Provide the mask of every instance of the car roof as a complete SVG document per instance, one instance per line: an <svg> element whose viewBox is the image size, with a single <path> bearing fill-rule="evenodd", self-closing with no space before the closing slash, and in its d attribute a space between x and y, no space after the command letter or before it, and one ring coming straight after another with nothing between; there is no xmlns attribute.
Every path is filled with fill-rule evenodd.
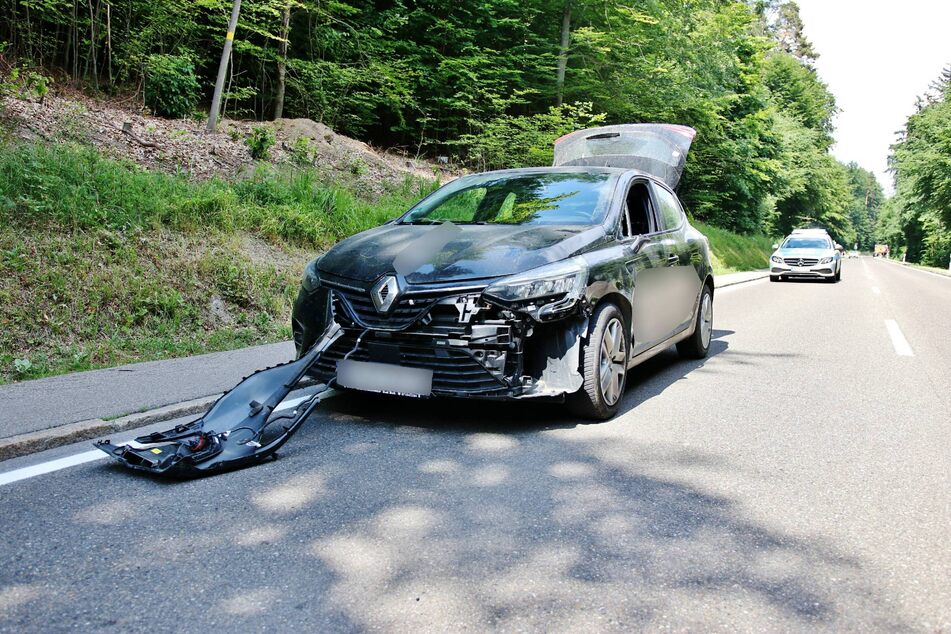
<svg viewBox="0 0 951 634"><path fill-rule="evenodd" d="M805 228L803 229L794 229L790 235L815 234L829 236L827 230L820 228Z"/></svg>

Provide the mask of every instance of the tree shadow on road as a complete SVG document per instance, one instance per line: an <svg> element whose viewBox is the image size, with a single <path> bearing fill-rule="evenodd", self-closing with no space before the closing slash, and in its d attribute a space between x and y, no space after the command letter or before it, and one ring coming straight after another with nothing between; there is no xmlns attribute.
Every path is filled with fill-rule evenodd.
<svg viewBox="0 0 951 634"><path fill-rule="evenodd" d="M443 405L348 397L319 412L275 461L250 469L170 486L94 464L24 482L5 491L0 539L13 546L0 552L0 629L144 629L155 625L155 615L172 613L191 629L300 629L318 631L449 631L490 629L564 631L651 629L726 630L907 629L898 612L868 579L862 563L818 539L790 533L756 519L737 501L694 483L689 476L743 478L742 468L723 455L670 443L645 442L623 422L579 426L559 410L451 403ZM631 410L703 364L660 356L640 368L623 407ZM728 348L721 331L712 352L720 355Z"/></svg>

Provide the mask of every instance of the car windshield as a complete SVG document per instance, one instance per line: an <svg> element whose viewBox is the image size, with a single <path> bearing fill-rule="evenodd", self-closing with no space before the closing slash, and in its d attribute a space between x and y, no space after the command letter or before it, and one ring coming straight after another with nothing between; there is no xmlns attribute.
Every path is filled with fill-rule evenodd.
<svg viewBox="0 0 951 634"><path fill-rule="evenodd" d="M602 221L607 211L616 176L607 172L548 172L513 175L486 174L459 178L418 204L401 219L401 224L429 224L450 221L457 224L580 225L596 224Z"/></svg>
<svg viewBox="0 0 951 634"><path fill-rule="evenodd" d="M815 237L810 238L804 237L796 237L794 238L788 238L783 245L783 249L827 249L832 247L828 239Z"/></svg>

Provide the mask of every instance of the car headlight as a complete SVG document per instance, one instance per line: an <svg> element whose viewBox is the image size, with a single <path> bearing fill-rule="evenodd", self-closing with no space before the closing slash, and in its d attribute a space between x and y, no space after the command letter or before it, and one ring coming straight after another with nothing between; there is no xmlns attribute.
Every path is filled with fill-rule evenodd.
<svg viewBox="0 0 951 634"><path fill-rule="evenodd" d="M305 292L310 293L317 289L320 285L320 279L317 267L320 258L318 257L306 265L302 281L302 287Z"/></svg>
<svg viewBox="0 0 951 634"><path fill-rule="evenodd" d="M783 262L782 258L777 255L770 256L770 260L775 263L782 264Z"/></svg>
<svg viewBox="0 0 951 634"><path fill-rule="evenodd" d="M821 264L825 264L830 263L834 260L834 257L824 257L819 260L820 265Z"/></svg>
<svg viewBox="0 0 951 634"><path fill-rule="evenodd" d="M487 287L484 292L486 296L517 308L525 309L537 318L541 319L569 309L582 297L587 283L588 267L582 258L577 257L541 267L505 278Z"/></svg>

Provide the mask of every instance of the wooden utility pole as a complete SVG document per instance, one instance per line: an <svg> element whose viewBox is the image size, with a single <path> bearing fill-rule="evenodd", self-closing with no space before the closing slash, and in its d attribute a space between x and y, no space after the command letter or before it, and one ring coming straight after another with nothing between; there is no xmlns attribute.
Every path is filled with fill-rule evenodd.
<svg viewBox="0 0 951 634"><path fill-rule="evenodd" d="M206 131L210 133L215 133L218 119L220 112L221 99L226 75L230 59L234 35L240 10L241 0L234 0L233 8L221 58L209 116Z"/></svg>

